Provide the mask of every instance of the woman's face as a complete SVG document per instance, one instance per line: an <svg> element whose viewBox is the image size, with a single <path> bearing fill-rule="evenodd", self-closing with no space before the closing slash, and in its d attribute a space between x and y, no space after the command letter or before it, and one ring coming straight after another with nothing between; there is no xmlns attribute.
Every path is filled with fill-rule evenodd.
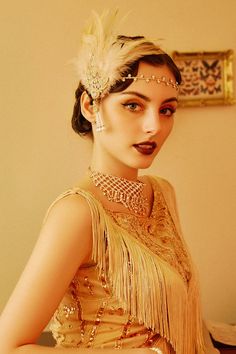
<svg viewBox="0 0 236 354"><path fill-rule="evenodd" d="M101 102L99 111L105 126L105 130L101 132L94 131L94 152L92 164L92 168L108 173L125 176L140 169L148 168L152 162L170 133L173 126L173 116L177 106L177 92L175 88L151 81L148 83L143 80L132 81L130 86L121 92L108 94ZM167 66L155 66L141 62L139 66L138 75L142 74L146 77L150 77L153 75L160 77L164 76L175 81L175 78Z"/></svg>

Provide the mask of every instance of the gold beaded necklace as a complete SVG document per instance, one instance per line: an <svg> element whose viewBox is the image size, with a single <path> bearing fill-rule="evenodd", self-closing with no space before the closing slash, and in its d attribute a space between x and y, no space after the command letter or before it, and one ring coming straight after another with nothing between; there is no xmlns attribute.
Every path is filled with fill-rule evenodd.
<svg viewBox="0 0 236 354"><path fill-rule="evenodd" d="M92 171L89 167L89 176L96 187L98 187L106 197L110 201L120 203L130 210L132 212L141 216L145 216L147 214L147 210L148 204L147 199L144 195L144 190L145 184L141 181L132 181L124 178L111 175L103 173L96 171Z"/></svg>

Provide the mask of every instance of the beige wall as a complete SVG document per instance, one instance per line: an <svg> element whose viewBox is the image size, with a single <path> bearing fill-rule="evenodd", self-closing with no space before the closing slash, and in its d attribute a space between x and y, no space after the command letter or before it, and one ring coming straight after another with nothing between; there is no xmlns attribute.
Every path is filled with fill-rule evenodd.
<svg viewBox="0 0 236 354"><path fill-rule="evenodd" d="M191 51L236 49L236 31L235 22L236 0L200 0L196 1L176 0L117 1L99 0L37 0L1 1L0 24L0 91L0 114L1 120L0 139L1 169L0 228L1 238L0 261L0 280L1 284L0 303L1 309L12 290L36 240L42 219L47 207L54 198L77 180L87 168L90 149L90 144L76 136L69 127L76 81L72 68L67 62L77 54L79 33L86 17L92 8L99 10L118 3L123 13L127 10L133 10L123 32L127 34L145 34L153 38L164 38L163 47L167 50ZM236 227L235 207L236 181L235 153L236 149L236 105L201 108L180 109L177 115L175 130L150 171L166 177L175 185L184 233L199 270L205 318L236 323L236 283L235 279L236 259L235 255L236 243L235 235Z"/></svg>

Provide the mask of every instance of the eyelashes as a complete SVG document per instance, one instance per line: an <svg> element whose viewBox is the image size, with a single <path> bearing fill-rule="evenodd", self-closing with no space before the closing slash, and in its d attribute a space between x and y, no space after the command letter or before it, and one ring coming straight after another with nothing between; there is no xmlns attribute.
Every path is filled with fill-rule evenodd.
<svg viewBox="0 0 236 354"><path fill-rule="evenodd" d="M169 107L165 107L160 109L160 113L166 116L170 116L174 115L175 111L176 113L176 108L175 108L171 106L167 106Z"/></svg>
<svg viewBox="0 0 236 354"><path fill-rule="evenodd" d="M130 111L133 112L139 112L143 110L143 108L139 103L135 102L128 102L130 103L125 103L121 105Z"/></svg>
<svg viewBox="0 0 236 354"><path fill-rule="evenodd" d="M142 105L142 104L135 102L129 102L127 103L122 103L122 106L130 112L137 113L141 112L145 110L145 106ZM166 117L171 117L176 111L176 107L171 106L173 105L169 105L167 106L161 107L159 111L161 115L168 116Z"/></svg>

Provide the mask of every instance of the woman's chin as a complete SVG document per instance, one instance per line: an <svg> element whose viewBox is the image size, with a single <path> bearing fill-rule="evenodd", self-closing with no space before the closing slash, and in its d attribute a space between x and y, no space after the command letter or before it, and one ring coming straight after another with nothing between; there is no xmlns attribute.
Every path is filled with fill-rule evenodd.
<svg viewBox="0 0 236 354"><path fill-rule="evenodd" d="M154 158L152 158L152 159L144 161L141 162L136 164L135 168L140 169L145 169L149 168L152 164L154 160Z"/></svg>

